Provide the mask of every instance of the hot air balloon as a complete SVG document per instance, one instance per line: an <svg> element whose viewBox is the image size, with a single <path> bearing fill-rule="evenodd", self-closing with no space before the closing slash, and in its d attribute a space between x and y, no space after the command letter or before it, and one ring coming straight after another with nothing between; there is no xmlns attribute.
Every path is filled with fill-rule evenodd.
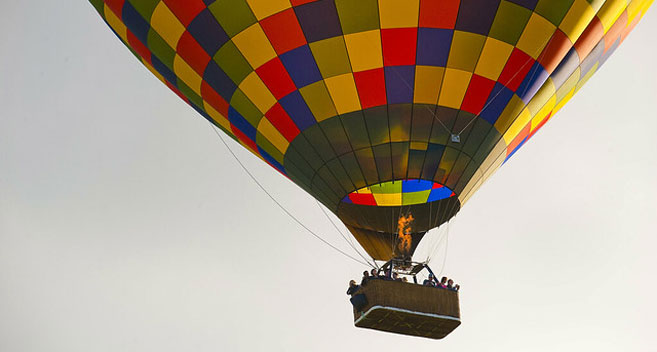
<svg viewBox="0 0 657 352"><path fill-rule="evenodd" d="M651 0L163 0L89 0L118 37L151 72L206 119L321 202L341 220L365 251L375 260L388 261L389 268L413 273L426 267L410 262L415 249L428 230L438 227L454 216L482 184L541 128L606 61L649 8ZM403 307L386 292L403 288L370 287L368 311L354 312L360 326L440 339L460 323L457 294L445 293L429 306L430 294L419 293L418 306ZM387 324L366 323L374 314Z"/></svg>

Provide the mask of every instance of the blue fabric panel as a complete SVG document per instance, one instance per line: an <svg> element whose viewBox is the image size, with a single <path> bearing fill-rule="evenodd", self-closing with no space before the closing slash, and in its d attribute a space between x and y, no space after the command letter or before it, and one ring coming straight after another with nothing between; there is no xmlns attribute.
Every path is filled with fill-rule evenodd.
<svg viewBox="0 0 657 352"><path fill-rule="evenodd" d="M148 41L148 34L150 27L150 25L127 0L124 4L122 11L122 19L127 28L143 43L146 44Z"/></svg>
<svg viewBox="0 0 657 352"><path fill-rule="evenodd" d="M230 39L223 29L209 10L206 8L194 18L187 28L189 32L205 51L211 56L213 56L220 49L222 45L229 41Z"/></svg>
<svg viewBox="0 0 657 352"><path fill-rule="evenodd" d="M230 101L237 87L236 85L220 67L212 59L206 67L203 78L213 89L227 101Z"/></svg>
<svg viewBox="0 0 657 352"><path fill-rule="evenodd" d="M280 104L295 123L301 132L302 131L317 123L314 116L308 107L306 103L298 91L295 91L278 100Z"/></svg>
<svg viewBox="0 0 657 352"><path fill-rule="evenodd" d="M415 70L415 66L390 66L385 68L385 75L387 99L388 104L405 103L413 103L413 93Z"/></svg>
<svg viewBox="0 0 657 352"><path fill-rule="evenodd" d="M305 45L280 55L280 59L297 87L300 88L321 80L322 77L312 54L307 44Z"/></svg>
<svg viewBox="0 0 657 352"><path fill-rule="evenodd" d="M445 67L447 63L453 35L453 30L433 28L419 28L418 34L417 55L416 61L417 65L425 65L430 66Z"/></svg>
<svg viewBox="0 0 657 352"><path fill-rule="evenodd" d="M250 124L247 120L243 118L241 114L235 110L231 105L229 108L228 118L231 123L249 138L254 141L256 140L256 128Z"/></svg>
<svg viewBox="0 0 657 352"><path fill-rule="evenodd" d="M493 88L485 105L479 116L491 124L491 125L495 123L513 96L513 92L502 84L497 82Z"/></svg>

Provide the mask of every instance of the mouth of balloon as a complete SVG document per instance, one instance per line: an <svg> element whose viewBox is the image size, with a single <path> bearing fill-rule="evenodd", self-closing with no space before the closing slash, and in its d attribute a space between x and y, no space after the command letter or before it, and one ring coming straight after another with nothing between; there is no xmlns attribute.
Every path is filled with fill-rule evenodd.
<svg viewBox="0 0 657 352"><path fill-rule="evenodd" d="M375 206L401 206L427 203L455 196L455 193L449 188L439 183L430 180L412 179L390 181L365 187L352 192L343 198L341 202L353 204Z"/></svg>

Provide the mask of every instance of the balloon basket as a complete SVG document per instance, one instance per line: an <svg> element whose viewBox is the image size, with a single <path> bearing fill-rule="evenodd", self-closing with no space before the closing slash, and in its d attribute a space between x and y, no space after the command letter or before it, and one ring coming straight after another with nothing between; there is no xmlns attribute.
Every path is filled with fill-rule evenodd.
<svg viewBox="0 0 657 352"><path fill-rule="evenodd" d="M461 324L460 315L458 292L443 289L396 281L389 281L377 279L368 281L358 293L364 295L359 297L364 303L360 305L360 309L354 308L354 325L357 327L435 339L442 339L450 333Z"/></svg>

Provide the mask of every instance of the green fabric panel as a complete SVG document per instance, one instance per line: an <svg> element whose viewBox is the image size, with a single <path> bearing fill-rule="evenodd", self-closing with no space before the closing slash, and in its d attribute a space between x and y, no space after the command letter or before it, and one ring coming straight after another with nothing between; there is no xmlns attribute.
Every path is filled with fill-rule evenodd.
<svg viewBox="0 0 657 352"><path fill-rule="evenodd" d="M519 39L532 13L533 12L524 7L505 0L503 0L500 5L489 34L490 37L501 40L510 44L515 45Z"/></svg>
<svg viewBox="0 0 657 352"><path fill-rule="evenodd" d="M468 134L476 120L477 119L474 114L463 110L458 110L457 117L451 129L455 134L460 132L461 142L453 142L450 137L445 145L453 148L461 150L465 141L466 141Z"/></svg>
<svg viewBox="0 0 657 352"><path fill-rule="evenodd" d="M492 127L492 125L483 119L479 118L476 118L475 122L472 123L470 128L467 131L467 136L461 135L461 141L463 144L462 149L467 155L474 156L488 135L489 132Z"/></svg>
<svg viewBox="0 0 657 352"><path fill-rule="evenodd" d="M309 44L310 48L323 78L327 78L351 72L351 68L343 36L340 36L318 41Z"/></svg>
<svg viewBox="0 0 657 352"><path fill-rule="evenodd" d="M208 6L208 8L228 35L231 38L258 21L253 14L248 4L245 0L218 0Z"/></svg>
<svg viewBox="0 0 657 352"><path fill-rule="evenodd" d="M488 156L498 142L502 137L500 133L494 128L491 128L488 132L486 136L482 141L481 145L477 150L473 157L477 164L481 164Z"/></svg>
<svg viewBox="0 0 657 352"><path fill-rule="evenodd" d="M318 174L327 185L332 190L332 194L336 196L339 201L348 193L342 186L333 173L328 169L326 165L318 170Z"/></svg>
<svg viewBox="0 0 657 352"><path fill-rule="evenodd" d="M128 0L128 1L146 21L150 23L150 20L154 11L155 7L159 4L161 0Z"/></svg>
<svg viewBox="0 0 657 352"><path fill-rule="evenodd" d="M320 168L324 162L313 146L309 142L306 137L302 134L293 140L292 145L297 152L302 156L304 160L310 164L312 170L316 170ZM289 153L289 147L288 150Z"/></svg>
<svg viewBox="0 0 657 352"><path fill-rule="evenodd" d="M271 156L282 165L284 165L284 155L264 136L260 132L256 132L256 144Z"/></svg>
<svg viewBox="0 0 657 352"><path fill-rule="evenodd" d="M352 148L348 138L341 123L340 119L336 118L326 120L319 124L321 128L330 142L334 150L338 155L342 155L346 153L352 152Z"/></svg>
<svg viewBox="0 0 657 352"><path fill-rule="evenodd" d="M301 94L317 121L321 121L337 115L337 111L323 80L316 82L299 89L300 94Z"/></svg>
<svg viewBox="0 0 657 352"><path fill-rule="evenodd" d="M428 142L434 118L433 115L434 105L419 104L413 106L413 115L411 129L411 133L410 140L415 141Z"/></svg>
<svg viewBox="0 0 657 352"><path fill-rule="evenodd" d="M284 168L288 171L288 175L294 174L295 177L308 187L310 187L311 183L312 176L314 175L314 171L308 163L300 153L291 145L290 145L286 151L284 158Z"/></svg>
<svg viewBox="0 0 657 352"><path fill-rule="evenodd" d="M203 108L203 99L180 79L178 77L177 83L176 85L180 92L189 99L191 103L195 105L198 108L202 110Z"/></svg>
<svg viewBox="0 0 657 352"><path fill-rule="evenodd" d="M447 67L454 68L470 72L473 72L482 50L487 37L473 33L460 31L456 30L454 34L448 60Z"/></svg>
<svg viewBox="0 0 657 352"><path fill-rule="evenodd" d="M402 193L402 205L408 205L415 204L426 203L430 194L430 190L427 191L415 192Z"/></svg>
<svg viewBox="0 0 657 352"><path fill-rule="evenodd" d="M339 182L341 187L344 191L343 195L346 195L356 188L354 184L344 168L338 159L333 159L327 163L325 167L328 167L335 176Z"/></svg>
<svg viewBox="0 0 657 352"><path fill-rule="evenodd" d="M238 85L253 71L253 69L232 41L229 41L220 48L214 56L213 59L228 76Z"/></svg>
<svg viewBox="0 0 657 352"><path fill-rule="evenodd" d="M92 5L100 15L104 18L104 4L103 0L89 0Z"/></svg>
<svg viewBox="0 0 657 352"><path fill-rule="evenodd" d="M231 98L230 105L246 119L253 126L257 128L261 118L263 117L262 113L259 110L248 98L240 89L237 89Z"/></svg>
<svg viewBox="0 0 657 352"><path fill-rule="evenodd" d="M439 121L434 121L433 126L431 131L430 142L432 143L445 145L450 139L450 132L458 114L458 110L440 106L437 106L435 113L435 119Z"/></svg>
<svg viewBox="0 0 657 352"><path fill-rule="evenodd" d="M360 32L377 29L379 28L379 21L378 4L377 0L335 0L336 6L340 20L342 29L344 34L348 34Z"/></svg>
<svg viewBox="0 0 657 352"><path fill-rule="evenodd" d="M373 150L370 148L366 148L355 151L355 154L361 169L365 177L367 184L375 184L380 182L378 175L378 170L374 158Z"/></svg>
<svg viewBox="0 0 657 352"><path fill-rule="evenodd" d="M409 153L409 142L403 142L401 143L391 143L391 153L393 169L393 179L398 180L402 179L406 179L408 163Z"/></svg>
<svg viewBox="0 0 657 352"><path fill-rule="evenodd" d="M380 184L371 186L370 189L374 194L394 194L401 193L402 191L402 182L387 182Z"/></svg>
<svg viewBox="0 0 657 352"><path fill-rule="evenodd" d="M473 162L470 162L465 169L461 178L456 184L452 190L457 194L461 194L480 166L481 165Z"/></svg>
<svg viewBox="0 0 657 352"><path fill-rule="evenodd" d="M453 167L460 152L459 150L453 148L447 147L444 151L438 165L438 168L433 178L434 181L445 185L446 180Z"/></svg>
<svg viewBox="0 0 657 352"><path fill-rule="evenodd" d="M451 189L454 189L456 184L462 177L466 167L471 160L467 155L461 153L458 157L451 170L449 170L449 175L446 182L443 184Z"/></svg>
<svg viewBox="0 0 657 352"><path fill-rule="evenodd" d="M412 104L397 104L393 105L388 105L389 126L391 142L399 142L408 141L410 138L410 131L412 115Z"/></svg>
<svg viewBox="0 0 657 352"><path fill-rule="evenodd" d="M408 179L418 179L421 177L422 169L425 157L426 151L424 150L417 150L409 149L408 175Z"/></svg>
<svg viewBox="0 0 657 352"><path fill-rule="evenodd" d="M379 178L382 181L387 181L392 180L392 172L391 155L390 144L383 144L381 145L377 145L372 148L378 172Z"/></svg>
<svg viewBox="0 0 657 352"><path fill-rule="evenodd" d="M560 26L559 25L565 16L575 0L539 0L539 1L535 9L535 12L544 17L556 26Z"/></svg>
<svg viewBox="0 0 657 352"><path fill-rule="evenodd" d="M360 169L360 166L353 152L343 155L339 158L341 163L344 167L357 190L358 189L368 186Z"/></svg>
<svg viewBox="0 0 657 352"><path fill-rule="evenodd" d="M174 49L169 46L159 34L158 34L151 28L148 33L147 40L148 47L153 54L174 73L173 64L176 53Z"/></svg>
<svg viewBox="0 0 657 352"><path fill-rule="evenodd" d="M308 141L311 141L312 145L322 159L326 162L337 157L329 142L317 123L307 129L303 132Z"/></svg>
<svg viewBox="0 0 657 352"><path fill-rule="evenodd" d="M380 106L364 110L363 112L368 132L372 145L377 145L390 142L390 135L388 125L387 106Z"/></svg>
<svg viewBox="0 0 657 352"><path fill-rule="evenodd" d="M424 160L422 172L419 178L427 180L433 180L440 161L444 152L445 148L443 145L435 144L429 144L425 154L425 160Z"/></svg>
<svg viewBox="0 0 657 352"><path fill-rule="evenodd" d="M362 111L356 111L354 112L345 114L340 116L340 118L344 127L348 137L354 149L358 149L370 147L370 142L368 137L368 133Z"/></svg>

